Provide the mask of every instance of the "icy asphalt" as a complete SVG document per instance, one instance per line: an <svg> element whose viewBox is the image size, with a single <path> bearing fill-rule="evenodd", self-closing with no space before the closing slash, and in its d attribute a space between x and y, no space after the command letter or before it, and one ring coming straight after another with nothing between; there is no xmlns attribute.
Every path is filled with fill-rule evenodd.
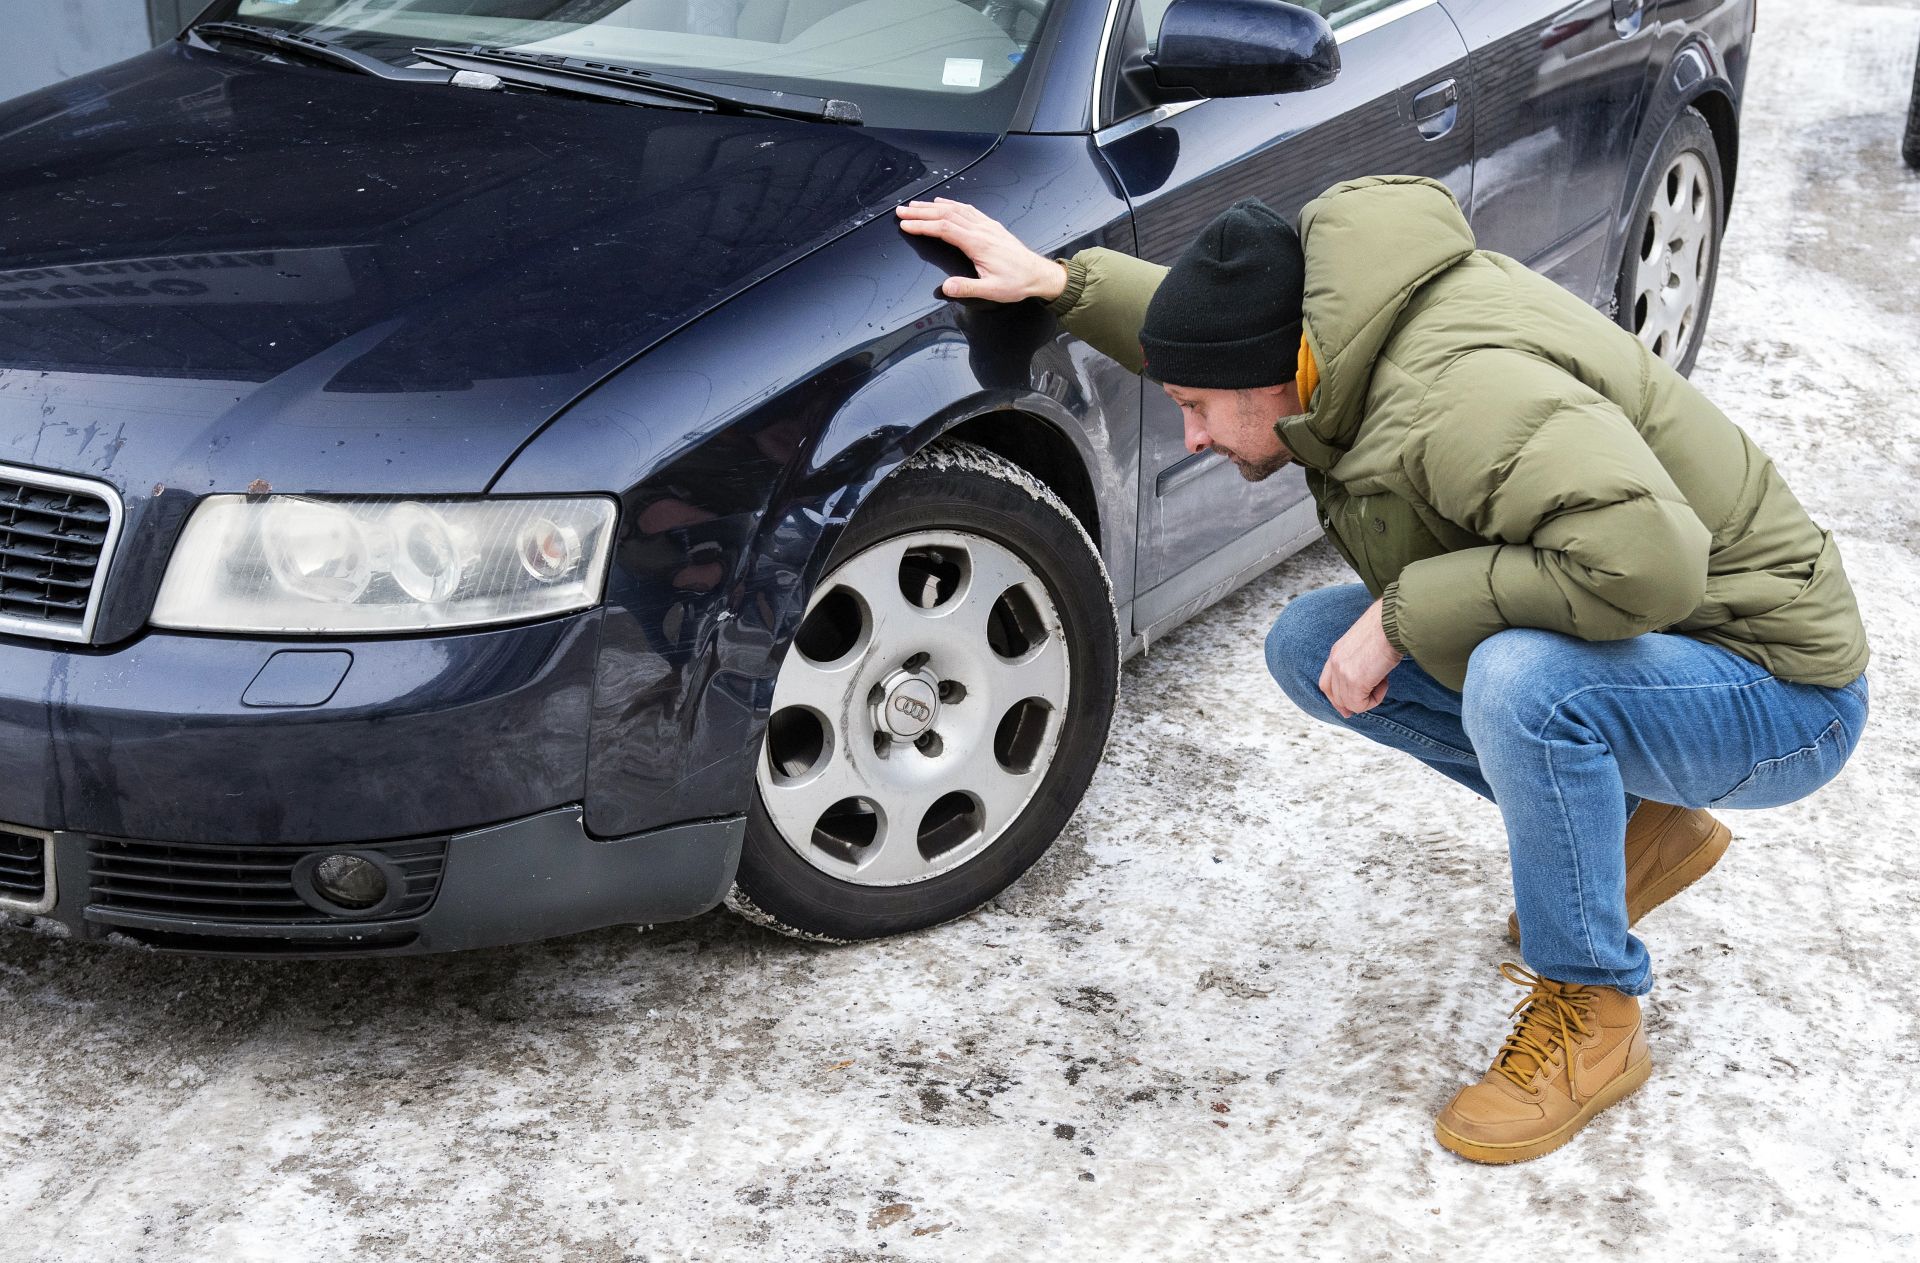
<svg viewBox="0 0 1920 1263"><path fill-rule="evenodd" d="M1261 635L1292 595L1343 578L1324 544L1301 555L1131 664L1108 758L1074 824L1033 874L979 915L925 934L846 950L788 942L719 914L643 934L621 929L535 947L413 961L251 964L157 958L8 932L0 940L0 1260L582 1260L1393 1259L1596 1250L1647 1259L1894 1259L1920 1254L1920 943L1919 793L1920 453L1920 180L1897 163L1897 135L1920 32L1920 2L1762 4L1737 195L1700 383L1776 457L1798 494L1841 539L1874 642L1873 723L1848 772L1809 803L1731 817L1738 839L1719 871L1643 925L1660 973L1649 1007L1656 1071L1649 1085L1560 1152L1521 1168L1479 1169L1434 1147L1430 1117L1497 1045L1515 991L1498 978L1509 886L1496 814L1440 777L1293 714L1262 673Z"/></svg>

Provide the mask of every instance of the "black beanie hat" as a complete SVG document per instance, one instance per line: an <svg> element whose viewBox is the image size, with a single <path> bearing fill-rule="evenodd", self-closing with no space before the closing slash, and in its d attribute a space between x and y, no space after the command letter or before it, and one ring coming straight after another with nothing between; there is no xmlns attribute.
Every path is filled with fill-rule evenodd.
<svg viewBox="0 0 1920 1263"><path fill-rule="evenodd" d="M1245 199L1214 218L1174 264L1150 302L1140 336L1148 376L1163 383L1200 388L1244 389L1282 384L1295 378L1302 327L1305 258L1294 227L1258 199Z"/></svg>

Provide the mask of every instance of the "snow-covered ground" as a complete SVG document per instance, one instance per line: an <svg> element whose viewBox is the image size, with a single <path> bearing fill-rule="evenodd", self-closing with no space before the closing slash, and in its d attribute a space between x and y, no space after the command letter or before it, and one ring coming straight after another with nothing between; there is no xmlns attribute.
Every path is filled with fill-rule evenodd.
<svg viewBox="0 0 1920 1263"><path fill-rule="evenodd" d="M1920 1256L1920 942L1920 701L1920 449L1920 180L1898 164L1896 139L1920 31L1920 6L1811 0L1762 4L1736 202L1700 384L1755 434L1844 547L1874 641L1874 723L1847 773L1809 803L1733 818L1738 840L1717 872L1644 925L1660 975L1649 1007L1657 1069L1649 1085L1556 1155L1513 1169L1470 1166L1433 1145L1431 1116L1497 1045L1515 991L1498 978L1509 884L1495 812L1434 774L1294 714L1262 673L1263 630L1292 595L1343 577L1325 545L1314 547L1131 664L1110 754L1079 817L1046 861L982 915L904 940L841 950L786 941L719 914L643 934L617 930L535 947L411 961L252 964L165 959L8 932L0 946L0 1258L59 1260L849 1260L1407 1258L1598 1249L1644 1259L1894 1259Z"/></svg>

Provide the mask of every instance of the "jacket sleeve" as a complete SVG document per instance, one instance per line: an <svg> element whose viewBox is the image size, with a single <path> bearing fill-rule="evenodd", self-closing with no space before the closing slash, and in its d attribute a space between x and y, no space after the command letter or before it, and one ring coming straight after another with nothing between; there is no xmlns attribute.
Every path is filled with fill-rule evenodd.
<svg viewBox="0 0 1920 1263"><path fill-rule="evenodd" d="M1616 405L1555 366L1522 352L1483 349L1460 357L1433 382L1402 455L1403 472L1422 497L1445 518L1489 543L1412 563L1384 593L1383 615L1390 641L1443 683L1460 690L1475 646L1502 629L1526 627L1557 631L1591 641L1624 639L1677 624L1694 612L1703 598L1711 536L1636 429Z"/></svg>
<svg viewBox="0 0 1920 1263"><path fill-rule="evenodd" d="M1147 307L1168 269L1103 247L1082 251L1067 261L1068 281L1065 292L1049 306L1067 330L1134 373L1142 373L1144 365L1139 338Z"/></svg>

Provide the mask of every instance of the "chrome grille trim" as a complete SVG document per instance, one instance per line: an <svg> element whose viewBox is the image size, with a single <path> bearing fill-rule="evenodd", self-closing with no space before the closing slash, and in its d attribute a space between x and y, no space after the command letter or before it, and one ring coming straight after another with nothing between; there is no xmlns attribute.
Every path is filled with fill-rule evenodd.
<svg viewBox="0 0 1920 1263"><path fill-rule="evenodd" d="M53 858L53 833L11 824L0 824L0 892L0 910L37 915L51 911L57 896ZM29 875L36 859L32 843L38 843L37 854L39 890L33 899L24 897L33 885Z"/></svg>
<svg viewBox="0 0 1920 1263"><path fill-rule="evenodd" d="M78 624L70 624L0 611L0 633L80 644L91 643L110 566L116 551L124 521L124 504L118 492L107 483L0 463L0 484L13 484L26 489L58 494L86 496L99 500L107 509L107 522L93 570L84 611Z"/></svg>

